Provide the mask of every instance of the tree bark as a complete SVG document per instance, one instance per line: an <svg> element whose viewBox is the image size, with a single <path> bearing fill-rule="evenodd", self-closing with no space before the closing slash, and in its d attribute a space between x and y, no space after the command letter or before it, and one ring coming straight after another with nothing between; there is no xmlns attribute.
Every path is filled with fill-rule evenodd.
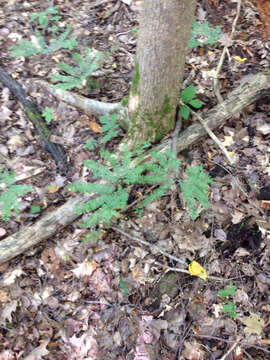
<svg viewBox="0 0 270 360"><path fill-rule="evenodd" d="M51 213L42 217L39 221L32 225L28 226L22 230L0 241L0 264L5 262L24 252L42 241L47 239L79 217L74 211L75 206L90 200L95 195L79 195L71 199L66 203ZM207 113L204 118L205 123L213 130L218 127L222 126L228 118L237 113L266 94L270 94L270 70L254 75L254 76L234 90L223 103L216 106ZM178 151L181 151L197 141L206 134L205 130L200 123L196 122L180 134L177 146ZM160 151L164 151L172 145L170 140L156 146Z"/></svg>
<svg viewBox="0 0 270 360"><path fill-rule="evenodd" d="M143 4L140 22L137 49L137 59L129 96L129 110L131 117L131 124L127 136L124 141L132 147L136 142L142 143L146 141L157 142L161 140L167 132L173 129L175 122L179 94L181 86L186 56L187 45L189 40L196 3L196 0L146 0Z"/></svg>

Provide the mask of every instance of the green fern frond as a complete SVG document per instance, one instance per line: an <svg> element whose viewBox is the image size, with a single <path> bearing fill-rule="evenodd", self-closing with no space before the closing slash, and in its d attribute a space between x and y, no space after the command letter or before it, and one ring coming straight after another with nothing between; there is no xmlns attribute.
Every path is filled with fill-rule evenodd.
<svg viewBox="0 0 270 360"><path fill-rule="evenodd" d="M49 44L47 44L45 37L41 34L39 30L35 29L35 37L36 41L35 42L23 40L20 40L18 44L14 46L9 47L12 57L19 57L21 56L26 57L35 55L40 54L46 54L57 51L62 48L71 50L78 45L75 37L67 38L72 29L72 25L69 24L64 32L58 37L50 40Z"/></svg>
<svg viewBox="0 0 270 360"><path fill-rule="evenodd" d="M113 181L115 177L115 175L112 171L102 164L98 163L91 159L84 161L84 165L92 171L94 179L101 178L108 181L109 182Z"/></svg>
<svg viewBox="0 0 270 360"><path fill-rule="evenodd" d="M197 217L197 201L206 209L208 209L210 205L208 197L209 186L213 181L209 175L202 171L203 169L201 165L199 166L190 167L187 171L188 177L184 182L179 182L188 206L192 218L194 221Z"/></svg>
<svg viewBox="0 0 270 360"><path fill-rule="evenodd" d="M162 197L170 187L172 185L166 186L168 185L162 185L164 186L160 186L156 189L141 202L138 208L143 208L150 204L152 202Z"/></svg>
<svg viewBox="0 0 270 360"><path fill-rule="evenodd" d="M108 117L106 116L101 116L99 119L102 124L103 124L101 129L103 133L107 132L107 134L103 137L102 141L104 144L111 140L114 137L118 136L119 130L119 126L117 122L118 116L115 112Z"/></svg>
<svg viewBox="0 0 270 360"><path fill-rule="evenodd" d="M76 192L87 193L94 193L107 194L111 194L114 190L114 186L109 185L109 184L89 183L78 182L74 182L68 186L68 190Z"/></svg>
<svg viewBox="0 0 270 360"><path fill-rule="evenodd" d="M0 185L5 184L7 188L1 192L0 199L0 206L2 219L5 221L9 220L12 214L13 209L15 213L19 213L19 206L18 197L25 194L33 188L31 186L23 185L18 185L14 184L16 181L16 173L13 171L6 171L0 173Z"/></svg>
<svg viewBox="0 0 270 360"><path fill-rule="evenodd" d="M105 195L101 195L85 203L81 204L76 207L75 212L77 214L85 214L87 213L95 210L102 206L105 202L106 203L107 196Z"/></svg>
<svg viewBox="0 0 270 360"><path fill-rule="evenodd" d="M92 52L90 48L85 48L85 57L83 57L78 53L74 53L72 56L74 61L76 61L78 65L77 68L62 62L57 65L63 71L69 75L63 75L57 74L50 76L55 80L60 82L53 87L58 88L64 90L70 89L75 87L81 84L96 70L100 67L102 59L102 54L99 52Z"/></svg>

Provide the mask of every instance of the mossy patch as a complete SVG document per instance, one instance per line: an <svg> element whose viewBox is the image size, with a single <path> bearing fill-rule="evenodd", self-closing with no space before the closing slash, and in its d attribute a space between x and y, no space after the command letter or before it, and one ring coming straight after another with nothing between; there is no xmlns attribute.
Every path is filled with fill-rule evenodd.
<svg viewBox="0 0 270 360"><path fill-rule="evenodd" d="M125 106L128 104L129 99L129 95L128 95L124 97L121 102L122 105Z"/></svg>
<svg viewBox="0 0 270 360"><path fill-rule="evenodd" d="M132 79L131 88L131 92L137 94L139 94L139 86L140 80L139 65L137 61L136 60L134 70L134 74Z"/></svg>

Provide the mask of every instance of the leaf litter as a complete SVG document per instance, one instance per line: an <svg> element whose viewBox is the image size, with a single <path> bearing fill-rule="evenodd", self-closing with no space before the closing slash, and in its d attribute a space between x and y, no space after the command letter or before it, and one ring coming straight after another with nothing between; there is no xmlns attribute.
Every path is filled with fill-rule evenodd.
<svg viewBox="0 0 270 360"><path fill-rule="evenodd" d="M187 262L195 259L204 264L208 274L228 279L232 278L237 290L230 300L235 302L237 317L234 321L224 316L221 311L223 304L217 293L227 287L221 283L197 280L184 273L172 271L176 264L159 253L151 251L109 230L103 234L98 243L80 243L84 234L74 223L49 240L6 264L1 265L1 277L0 302L1 306L0 359L157 359L174 359L178 355L190 360L209 359L220 359L236 340L236 334L242 338L238 346L256 360L266 359L269 354L263 346L269 339L269 306L265 301L269 292L270 227L261 214L270 212L262 203L269 200L269 97L266 96L226 123L216 134L230 152L237 154L237 161L232 172L227 168L222 155L210 139L206 139L181 155L184 166L188 161L193 165L203 164L210 173L223 168L223 174L215 175L211 191L211 209L202 212L194 223L187 215L183 198L173 201L170 194L148 207L140 219L131 212L129 221L122 219L120 225L128 226L132 235L142 237ZM204 112L211 108L215 102L212 91L212 76L224 45L228 46L233 59L226 61L220 76L222 89L227 92L252 73L270 66L268 9L265 2L244 3L239 25L234 41L228 36L235 13L234 3L204 1L198 8L198 19L207 20L213 26L221 25L225 35L217 47L209 51L205 48L193 49L187 60L185 79L193 68L197 71L193 82L199 89L199 99L205 103ZM66 12L67 22L71 19L80 42L107 53L99 90L80 89L81 94L104 101L120 101L127 94L135 57L136 37L133 28L138 27L137 14L141 1L106 1L93 1L90 5L80 1L59 4L60 12ZM55 67L54 60L48 57L41 62L33 56L26 62L21 59L11 59L7 48L22 37L29 38L32 34L27 22L33 3L17 1L23 9L19 12L12 2L7 2L0 10L1 20L0 37L2 44L3 65L20 80L26 89L42 106L55 108L54 135L67 146L70 157L74 159L73 181L78 177L82 160L86 155L83 146L89 137L98 138L100 129L97 119L85 115L68 105L56 102L50 94L42 94L32 77L48 77L50 69ZM6 89L1 89L1 124L0 151L9 161L13 168L37 189L37 199L31 194L24 199L23 212L7 224L0 221L2 236L12 234L32 219L27 210L34 200L49 210L69 196L64 188L66 178L59 179L51 160L45 156L29 124L19 106ZM43 170L35 176L27 174L30 158L32 167ZM58 61L69 62L69 54L64 52L56 55ZM57 184L52 191L47 191L53 184ZM137 193L143 193L144 189L138 188Z"/></svg>

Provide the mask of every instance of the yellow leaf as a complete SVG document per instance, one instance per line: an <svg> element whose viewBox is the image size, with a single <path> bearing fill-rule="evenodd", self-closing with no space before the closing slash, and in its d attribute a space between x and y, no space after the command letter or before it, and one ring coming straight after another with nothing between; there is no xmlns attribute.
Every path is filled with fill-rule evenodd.
<svg viewBox="0 0 270 360"><path fill-rule="evenodd" d="M189 265L189 271L192 276L199 276L201 279L206 280L207 280L207 275L206 271L198 262L194 261L192 261Z"/></svg>
<svg viewBox="0 0 270 360"><path fill-rule="evenodd" d="M17 71L16 73L11 74L12 78L16 80L20 75Z"/></svg>
<svg viewBox="0 0 270 360"><path fill-rule="evenodd" d="M59 190L59 186L55 183L52 183L52 184L48 186L48 193L52 193L51 194L55 193Z"/></svg>
<svg viewBox="0 0 270 360"><path fill-rule="evenodd" d="M246 61L248 59L246 58L242 58L238 56L233 56L232 58L236 61L242 63Z"/></svg>

